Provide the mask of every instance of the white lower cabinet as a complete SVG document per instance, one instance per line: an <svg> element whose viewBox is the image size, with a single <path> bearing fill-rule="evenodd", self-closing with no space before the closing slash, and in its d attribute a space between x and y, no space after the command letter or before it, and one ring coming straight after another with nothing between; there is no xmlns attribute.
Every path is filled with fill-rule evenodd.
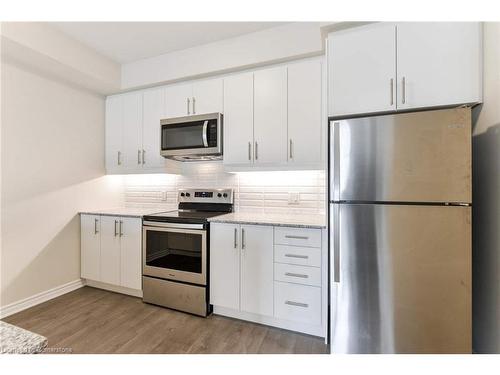
<svg viewBox="0 0 500 375"><path fill-rule="evenodd" d="M241 225L241 284L240 288L241 292L241 296L240 307L242 311L262 315L273 316L273 228L268 226Z"/></svg>
<svg viewBox="0 0 500 375"><path fill-rule="evenodd" d="M138 218L81 214L81 277L85 279L125 288L138 290L142 289L141 275L142 243L142 220Z"/></svg>
<svg viewBox="0 0 500 375"><path fill-rule="evenodd" d="M324 337L326 336L326 310L327 298L326 271L327 261L322 246L322 231L318 229L311 229L284 227L276 227L265 225L247 225L220 223L212 223L210 230L210 302L214 307L214 313Z"/></svg>

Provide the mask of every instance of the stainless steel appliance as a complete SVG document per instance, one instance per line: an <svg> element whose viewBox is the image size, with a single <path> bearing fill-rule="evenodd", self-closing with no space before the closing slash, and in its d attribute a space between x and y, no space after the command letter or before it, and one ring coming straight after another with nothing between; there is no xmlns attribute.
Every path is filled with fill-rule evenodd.
<svg viewBox="0 0 500 375"><path fill-rule="evenodd" d="M167 158L183 161L218 160L222 159L223 147L223 129L222 125L223 117L221 113L206 114L166 119L160 121L161 129L161 155Z"/></svg>
<svg viewBox="0 0 500 375"><path fill-rule="evenodd" d="M331 262L332 270L330 339L333 353L471 353L471 112L470 107L429 111L330 121L329 192L330 196L329 219Z"/></svg>
<svg viewBox="0 0 500 375"><path fill-rule="evenodd" d="M207 316L210 312L208 301L209 291L208 275L209 249L209 225L208 218L231 212L233 208L233 193L231 189L208 190L184 189L178 192L179 203L178 210L144 216L143 221L143 301L203 316Z"/></svg>

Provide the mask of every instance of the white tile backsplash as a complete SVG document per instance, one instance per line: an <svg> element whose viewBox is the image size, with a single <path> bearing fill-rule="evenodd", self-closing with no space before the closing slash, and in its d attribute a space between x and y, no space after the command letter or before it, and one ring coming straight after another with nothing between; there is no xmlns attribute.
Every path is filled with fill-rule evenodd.
<svg viewBox="0 0 500 375"><path fill-rule="evenodd" d="M180 188L232 188L235 193L235 211L255 211L267 213L278 213L291 212L299 214L311 214L324 213L326 200L325 171L285 171L225 173L221 162L213 162L211 163L184 163L182 175L130 175L124 176L124 198L126 207L133 207L156 208L164 210L175 209L177 205L177 193ZM288 196L290 192L299 194L299 203L288 204ZM163 201L164 191L167 199Z"/></svg>

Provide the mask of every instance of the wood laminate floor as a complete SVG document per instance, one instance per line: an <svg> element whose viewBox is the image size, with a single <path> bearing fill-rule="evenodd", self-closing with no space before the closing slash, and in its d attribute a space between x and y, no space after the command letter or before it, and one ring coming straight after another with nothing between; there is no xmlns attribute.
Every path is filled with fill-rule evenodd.
<svg viewBox="0 0 500 375"><path fill-rule="evenodd" d="M203 318L143 303L142 299L89 287L85 287L8 317L4 321L48 337L48 353L148 353L211 353L215 354L236 353L287 353L318 354L327 353L328 349L323 339L266 326L213 315L207 318Z"/></svg>

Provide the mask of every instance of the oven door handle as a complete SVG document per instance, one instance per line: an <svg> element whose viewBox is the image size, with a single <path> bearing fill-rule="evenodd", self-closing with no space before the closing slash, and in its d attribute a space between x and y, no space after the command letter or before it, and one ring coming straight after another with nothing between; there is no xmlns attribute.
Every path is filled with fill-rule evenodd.
<svg viewBox="0 0 500 375"><path fill-rule="evenodd" d="M203 142L204 147L208 147L207 131L208 129L208 120L205 120L203 126L202 136Z"/></svg>
<svg viewBox="0 0 500 375"><path fill-rule="evenodd" d="M147 221L143 221L143 225L149 227L154 230L156 228L165 228L184 229L205 229L203 224L195 224L167 223L157 222Z"/></svg>

